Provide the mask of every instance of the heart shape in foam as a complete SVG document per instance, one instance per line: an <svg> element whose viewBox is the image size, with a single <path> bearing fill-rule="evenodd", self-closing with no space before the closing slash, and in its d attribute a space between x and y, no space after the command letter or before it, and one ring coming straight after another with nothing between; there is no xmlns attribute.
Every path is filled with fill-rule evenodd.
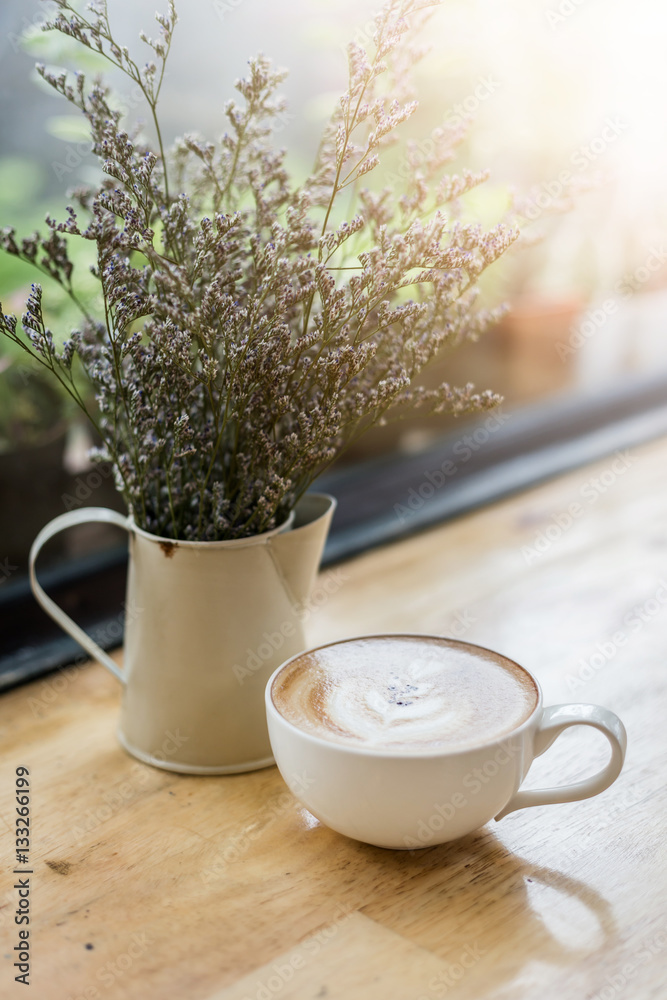
<svg viewBox="0 0 667 1000"><path fill-rule="evenodd" d="M422 737L433 729L434 736L440 735L470 713L470 707L462 697L457 698L455 686L443 691L443 663L441 658L427 656L414 659L400 666L400 670L393 670L379 684L377 675L366 677L365 690L360 690L358 679L348 681L344 679L330 692L327 701L329 716L344 729L366 739L381 737L391 742L417 736Z"/></svg>

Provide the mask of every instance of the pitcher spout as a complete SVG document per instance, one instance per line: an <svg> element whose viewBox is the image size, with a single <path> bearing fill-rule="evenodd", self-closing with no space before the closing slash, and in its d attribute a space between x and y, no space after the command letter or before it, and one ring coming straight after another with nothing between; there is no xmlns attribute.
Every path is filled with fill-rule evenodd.
<svg viewBox="0 0 667 1000"><path fill-rule="evenodd" d="M336 502L332 496L314 493L305 495L296 505L294 521L291 529L271 537L267 541L274 563L293 604L296 610L307 601L315 581Z"/></svg>

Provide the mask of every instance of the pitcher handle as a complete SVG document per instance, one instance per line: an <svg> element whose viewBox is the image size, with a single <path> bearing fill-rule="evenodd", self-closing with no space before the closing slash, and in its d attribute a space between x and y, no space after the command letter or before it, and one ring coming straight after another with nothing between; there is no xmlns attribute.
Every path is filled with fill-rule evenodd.
<svg viewBox="0 0 667 1000"><path fill-rule="evenodd" d="M65 513L55 518L40 531L32 544L29 556L30 581L34 596L48 614L56 621L58 625L81 645L88 654L103 665L124 685L126 680L122 672L110 656L47 595L37 580L35 566L38 555L46 542L60 532L76 525L93 522L111 523L131 533L132 526L129 518L115 511L105 508L83 508Z"/></svg>

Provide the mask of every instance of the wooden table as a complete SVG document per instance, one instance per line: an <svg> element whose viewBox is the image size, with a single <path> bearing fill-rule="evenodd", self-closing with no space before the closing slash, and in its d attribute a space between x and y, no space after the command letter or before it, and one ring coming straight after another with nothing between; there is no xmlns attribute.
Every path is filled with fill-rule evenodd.
<svg viewBox="0 0 667 1000"><path fill-rule="evenodd" d="M613 457L495 506L332 569L339 585L310 623L313 642L360 632L407 630L452 634L499 649L536 671L549 703L581 700L603 703L620 713L629 731L626 769L613 787L590 801L517 812L456 843L414 852L391 852L347 840L323 827L294 801L275 768L230 778L185 777L145 767L123 753L114 740L120 690L98 664L73 669L3 695L0 701L4 883L0 896L3 948L0 996L63 1000L334 1000L435 1000L447 998L552 998L648 1000L667 996L666 670L667 630L667 441L658 441L616 461ZM32 771L32 989L13 982L16 893L8 870L14 857L12 788L15 767L24 763ZM600 766L607 749L598 733L569 730L533 768L531 783L572 780ZM581 510L560 528L557 518L576 502Z"/></svg>

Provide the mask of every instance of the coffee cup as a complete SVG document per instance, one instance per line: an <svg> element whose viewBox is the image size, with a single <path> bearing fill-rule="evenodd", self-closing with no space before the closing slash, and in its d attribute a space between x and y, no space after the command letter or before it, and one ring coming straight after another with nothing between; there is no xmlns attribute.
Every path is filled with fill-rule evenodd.
<svg viewBox="0 0 667 1000"><path fill-rule="evenodd" d="M386 634L355 637L313 648L289 659L270 676L265 693L269 735L277 767L296 798L322 823L351 838L384 848L411 849L426 847L460 838L491 821L525 807L583 800L603 791L617 779L624 762L627 732L616 714L598 705L564 704L544 707L539 683L528 670L502 655L479 646L439 636L412 634ZM607 737L612 752L609 761L598 773L582 781L552 788L523 790L521 786L534 759L546 751L566 728L579 725L595 728Z"/></svg>

